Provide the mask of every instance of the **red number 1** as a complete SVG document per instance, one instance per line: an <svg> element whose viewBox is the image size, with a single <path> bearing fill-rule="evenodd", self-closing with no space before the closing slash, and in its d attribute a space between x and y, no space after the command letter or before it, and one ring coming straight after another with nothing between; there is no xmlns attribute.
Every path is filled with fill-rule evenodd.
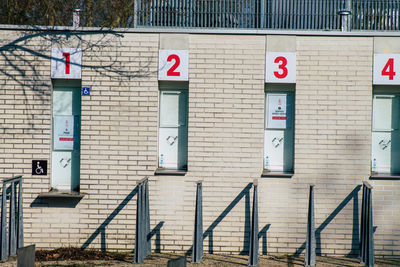
<svg viewBox="0 0 400 267"><path fill-rule="evenodd" d="M275 58L274 63L279 63L281 64L277 67L281 70L282 70L282 73L277 72L279 71L274 71L274 74L276 78L280 79L285 78L288 74L288 69L286 67L287 63L287 59L285 57L281 56Z"/></svg>
<svg viewBox="0 0 400 267"><path fill-rule="evenodd" d="M382 70L381 75L384 76L389 76L389 80L393 80L393 79L396 74L396 72L394 72L394 60L393 58L389 58L386 64Z"/></svg>
<svg viewBox="0 0 400 267"><path fill-rule="evenodd" d="M64 58L65 56L66 62L65 74L70 74L70 53L63 53L64 54L62 54Z"/></svg>
<svg viewBox="0 0 400 267"><path fill-rule="evenodd" d="M167 61L170 62L173 60L175 61L175 62L167 72L167 76L180 76L180 72L176 72L175 70L179 67L180 63L180 59L178 55L174 54L172 54L168 56Z"/></svg>

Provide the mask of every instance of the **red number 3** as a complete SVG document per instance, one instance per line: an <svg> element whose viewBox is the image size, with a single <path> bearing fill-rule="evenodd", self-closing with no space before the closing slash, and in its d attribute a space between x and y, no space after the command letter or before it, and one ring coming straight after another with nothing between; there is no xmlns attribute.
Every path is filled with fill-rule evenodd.
<svg viewBox="0 0 400 267"><path fill-rule="evenodd" d="M389 80L393 80L393 79L396 74L396 72L394 72L394 60L393 58L389 58L386 64L382 70L381 73L382 76L389 76Z"/></svg>
<svg viewBox="0 0 400 267"><path fill-rule="evenodd" d="M285 57L281 56L275 58L274 63L277 63L281 65L278 65L278 67L281 71L282 69L282 73L277 72L279 71L274 71L274 74L276 78L281 79L285 78L288 74L288 69L286 68L287 64L287 59Z"/></svg>
<svg viewBox="0 0 400 267"><path fill-rule="evenodd" d="M175 61L175 62L167 72L167 76L180 76L180 72L176 72L175 70L179 67L180 63L180 59L178 55L174 54L172 54L168 56L167 61L170 62L173 60Z"/></svg>

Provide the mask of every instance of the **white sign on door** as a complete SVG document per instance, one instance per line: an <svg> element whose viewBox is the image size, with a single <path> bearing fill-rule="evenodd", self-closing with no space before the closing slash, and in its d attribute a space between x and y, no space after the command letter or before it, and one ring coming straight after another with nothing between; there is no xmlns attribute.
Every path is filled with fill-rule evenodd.
<svg viewBox="0 0 400 267"><path fill-rule="evenodd" d="M400 85L400 54L374 54L373 71L373 84L386 85Z"/></svg>
<svg viewBox="0 0 400 267"><path fill-rule="evenodd" d="M296 83L296 52L266 52L266 83Z"/></svg>
<svg viewBox="0 0 400 267"><path fill-rule="evenodd" d="M51 59L51 78L74 79L81 79L81 68L82 54L81 49L75 48L52 48Z"/></svg>
<svg viewBox="0 0 400 267"><path fill-rule="evenodd" d="M188 81L188 66L189 54L187 50L159 50L159 69L158 78L159 80L174 81Z"/></svg>
<svg viewBox="0 0 400 267"><path fill-rule="evenodd" d="M74 148L74 116L55 116L54 119L54 149L57 150L73 150Z"/></svg>
<svg viewBox="0 0 400 267"><path fill-rule="evenodd" d="M266 127L269 128L280 128L284 129L288 127L290 124L290 114L288 114L287 107L287 102L288 96L285 94L268 94L267 97L267 108L268 106L267 115L267 123Z"/></svg>

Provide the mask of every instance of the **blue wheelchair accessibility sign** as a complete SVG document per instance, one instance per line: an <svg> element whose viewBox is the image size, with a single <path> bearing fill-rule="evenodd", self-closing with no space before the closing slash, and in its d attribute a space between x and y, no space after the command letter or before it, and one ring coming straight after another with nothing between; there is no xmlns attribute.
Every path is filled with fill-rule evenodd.
<svg viewBox="0 0 400 267"><path fill-rule="evenodd" d="M82 87L82 95L90 95L90 87Z"/></svg>

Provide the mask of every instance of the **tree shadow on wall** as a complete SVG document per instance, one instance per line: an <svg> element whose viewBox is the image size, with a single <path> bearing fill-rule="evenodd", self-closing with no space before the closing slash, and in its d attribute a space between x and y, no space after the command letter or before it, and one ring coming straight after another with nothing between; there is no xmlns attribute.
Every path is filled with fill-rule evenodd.
<svg viewBox="0 0 400 267"><path fill-rule="evenodd" d="M23 95L22 103L25 107L24 113L27 117L26 128L17 128L24 133L35 128L35 121L42 122L42 116L48 113L39 114L37 111L38 101L42 105L49 106L51 92L50 71L44 69L44 62L50 62L53 58L51 56L51 47L65 47L72 48L71 40L82 50L83 58L86 52L90 52L92 57L91 60L82 60L81 66L83 71L92 73L93 76L97 75L102 77L106 77L111 80L118 81L122 84L127 84L136 78L147 77L155 74L150 71L151 59L142 58L134 70L125 63L118 61L122 56L119 49L122 45L122 40L124 35L111 30L104 30L100 32L85 32L61 31L50 28L45 31L36 27L30 27L31 31L13 33L18 36L13 40L0 46L0 61L4 64L0 70L0 77L3 77L3 85L10 85L9 89L6 87L0 88L0 94L5 94L4 90L15 90L16 94ZM0 124L0 134L17 132L14 128L10 127L6 124ZM61 61L59 58L54 60ZM69 63L72 65L76 63Z"/></svg>
<svg viewBox="0 0 400 267"><path fill-rule="evenodd" d="M100 235L100 245L102 251L106 251L106 228L112 221L120 212L132 199L136 195L138 191L138 186L136 186L125 198L117 207L104 221L94 232L84 243L80 248L85 249ZM156 245L155 252L161 252L161 229L165 221L161 221L151 230L147 237L148 240L155 236L156 236L155 245ZM132 235L134 234L135 230L132 228Z"/></svg>
<svg viewBox="0 0 400 267"><path fill-rule="evenodd" d="M344 208L353 199L353 221L352 238L351 251L345 256L350 257L357 257L359 254L359 246L360 242L359 229L359 204L358 193L361 188L360 184L353 189L351 193L346 196L346 197L336 208L324 221L315 231L316 243L316 252L317 256L322 256L321 239L321 233ZM301 253L305 250L306 242L304 242L297 250L294 255L295 257L299 257Z"/></svg>

